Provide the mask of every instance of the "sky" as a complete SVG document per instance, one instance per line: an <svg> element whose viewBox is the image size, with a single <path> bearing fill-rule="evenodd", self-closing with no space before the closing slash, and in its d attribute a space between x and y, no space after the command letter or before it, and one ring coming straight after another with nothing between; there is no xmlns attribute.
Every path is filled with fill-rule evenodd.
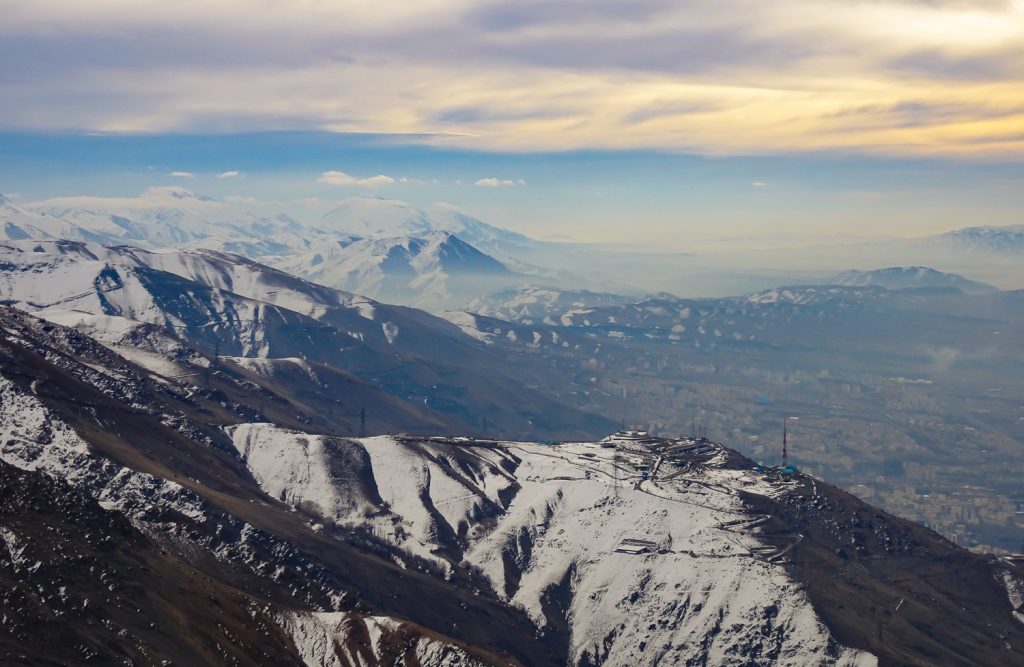
<svg viewBox="0 0 1024 667"><path fill-rule="evenodd" d="M255 197L296 206L360 195L454 204L485 220L532 234L618 242L654 242L685 246L686 237L919 235L975 224L1020 224L1024 181L1024 0L520 0L423 0L413 3L317 0L242 0L157 2L149 0L0 0L0 191L17 201L69 194L130 195L153 185L177 184L216 197Z"/></svg>

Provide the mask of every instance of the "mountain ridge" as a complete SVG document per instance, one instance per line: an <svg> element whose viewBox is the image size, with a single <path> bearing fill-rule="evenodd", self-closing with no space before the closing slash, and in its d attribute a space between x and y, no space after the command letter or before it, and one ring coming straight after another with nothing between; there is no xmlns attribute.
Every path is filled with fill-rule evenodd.
<svg viewBox="0 0 1024 667"><path fill-rule="evenodd" d="M33 488L34 506L0 502L2 536L22 557L46 547L45 529L69 502L82 507L77 527L112 537L96 544L125 544L100 523L100 506L130 532L129 519L146 530L129 539L157 541L128 551L146 562L109 560L100 581L114 590L92 594L95 613L112 619L142 660L168 655L197 664L216 664L229 652L241 663L343 664L357 653L366 664L387 664L397 656L417 655L424 665L653 665L667 661L727 664L785 662L845 665L942 663L921 640L938 612L961 628L953 664L1015 663L1024 628L1015 618L1010 585L1021 577L1014 564L967 554L921 527L888 516L809 477L758 473L748 460L709 440L620 434L604 441L552 445L455 437L405 436L346 437L252 420L247 409L188 379L158 381L82 334L0 307L0 402L5 432L0 473L10 489ZM131 584L147 568L171 582L195 580L177 591L177 606L218 604L226 613L188 641L169 644L115 610L137 604L149 620L159 617ZM68 608L68 630L119 654L130 649L80 621L77 592L65 603L44 594L39 609ZM829 602L821 580L799 578L824 553L852 594L845 610ZM31 574L12 559L12 576L47 590L86 591L83 581L62 579L50 569ZM21 647L33 655L82 650L59 642ZM898 605L909 620L900 623L872 610ZM62 477L71 488L39 486L40 474ZM91 558L95 547L72 535L77 555ZM934 575L923 573L910 555L932 561ZM864 579L862 567L883 568L879 575ZM172 594L160 583L149 595ZM256 637L243 628L249 622L261 631ZM642 475L640 459L656 465Z"/></svg>
<svg viewBox="0 0 1024 667"><path fill-rule="evenodd" d="M995 287L983 282L971 280L956 274L941 272L926 266L916 266L912 267L892 267L863 271L853 270L840 273L830 281L836 284L847 286L879 286L888 289L953 288L968 294L978 294L999 291Z"/></svg>

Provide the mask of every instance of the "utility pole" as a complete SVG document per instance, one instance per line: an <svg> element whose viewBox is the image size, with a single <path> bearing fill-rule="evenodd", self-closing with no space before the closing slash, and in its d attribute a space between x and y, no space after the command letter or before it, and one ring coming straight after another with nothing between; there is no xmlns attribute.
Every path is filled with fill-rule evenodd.
<svg viewBox="0 0 1024 667"><path fill-rule="evenodd" d="M788 424L789 420L799 420L799 417L788 416L784 418L783 456L783 467L788 466Z"/></svg>

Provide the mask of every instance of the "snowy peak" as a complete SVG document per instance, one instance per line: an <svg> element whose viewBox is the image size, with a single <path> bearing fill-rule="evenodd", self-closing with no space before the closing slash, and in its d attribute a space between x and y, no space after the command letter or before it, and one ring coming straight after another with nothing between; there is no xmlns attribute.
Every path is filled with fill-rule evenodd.
<svg viewBox="0 0 1024 667"><path fill-rule="evenodd" d="M568 665L650 666L662 664L814 664L863 666L907 660L917 642L931 643L930 625L957 617L958 631L946 649L970 656L970 645L994 658L1008 658L1014 649L991 639L990 622L1016 637L1024 634L1000 577L1016 580L1015 568L967 554L923 527L891 517L834 488L791 469L756 467L734 452L703 438L669 438L628 431L598 441L547 445L447 437L333 438L289 431L267 424L244 424L230 430L235 448L262 488L292 506L310 508L326 525L365 526L388 544L454 578L463 566L481 575L493 594L527 614L546 634L565 631ZM871 611L904 598L907 621L897 624ZM885 623L885 637L865 628ZM964 606L964 581L975 581Z"/></svg>
<svg viewBox="0 0 1024 667"><path fill-rule="evenodd" d="M489 284L510 280L513 275L502 263L477 249L450 232L436 231L422 236L399 236L379 238L348 237L317 246L310 252L285 264L287 269L317 282L387 301L395 301L430 308L473 296Z"/></svg>
<svg viewBox="0 0 1024 667"><path fill-rule="evenodd" d="M441 231L431 234L424 238L417 255L428 260L426 265L434 266L450 274L457 273L480 274L508 274L508 270L502 263L465 242L453 233Z"/></svg>
<svg viewBox="0 0 1024 667"><path fill-rule="evenodd" d="M173 249L208 249L244 255L334 287L421 307L454 306L504 285L489 279L509 272L505 262L515 262L511 255L534 242L524 236L486 224L441 204L428 211L397 200L358 198L347 200L319 220L301 222L284 213L265 210L270 203L253 208L248 202L229 199L217 201L180 187L151 187L135 197L60 197L18 208L7 202L0 206L0 240L64 239L112 246L126 244L157 251ZM483 282L474 279L486 275Z"/></svg>
<svg viewBox="0 0 1024 667"><path fill-rule="evenodd" d="M254 256L284 252L293 247L304 248L309 235L302 233L303 226L285 214L263 215L234 204L220 202L179 187L150 187L137 197L108 198L98 197L61 197L32 204L32 211L63 221L71 230L59 237L110 244L129 243L155 249L206 246L243 250Z"/></svg>
<svg viewBox="0 0 1024 667"><path fill-rule="evenodd" d="M982 282L974 281L956 274L941 272L931 268L922 266L913 267L891 267L868 271L853 270L839 274L830 282L846 286L876 286L892 290L928 288L950 288L957 289L969 294L977 294L998 291L995 287Z"/></svg>
<svg viewBox="0 0 1024 667"><path fill-rule="evenodd" d="M978 226L965 228L929 237L925 241L933 245L948 246L962 250L973 251L979 251L1014 254L1024 251L1024 225L1010 225L1008 226Z"/></svg>
<svg viewBox="0 0 1024 667"><path fill-rule="evenodd" d="M435 231L427 213L403 201L379 198L355 197L346 200L321 218L321 223L334 231L350 233L366 237L376 236L416 235Z"/></svg>
<svg viewBox="0 0 1024 667"><path fill-rule="evenodd" d="M253 423L231 430L235 446L263 489L295 506L315 507L325 521L368 526L390 544L449 571L466 562L481 571L497 596L526 611L538 626L553 630L559 622L570 627L569 664L645 665L694 663L726 664L731 653L750 656L776 654L784 663L822 663L836 647L805 596L772 560L784 556L783 550L768 547L756 537L756 516L747 516L739 493L784 494L788 485L775 486L730 465L722 447L697 440L663 440L664 451L620 448L610 443L578 443L553 446L472 441L464 438L376 438L349 440L323 438ZM840 649L842 664L873 664L872 655ZM665 482L644 481L639 469L656 466ZM330 479L340 470L361 484L338 484ZM774 605L778 614L764 624L763 609Z"/></svg>
<svg viewBox="0 0 1024 667"><path fill-rule="evenodd" d="M323 217L321 223L335 231L350 233L366 237L410 236L423 237L435 232L449 232L484 252L505 260L518 250L535 245L536 241L519 233L493 226L463 213L454 207L440 204L427 209L417 208L403 201L372 198L350 198Z"/></svg>

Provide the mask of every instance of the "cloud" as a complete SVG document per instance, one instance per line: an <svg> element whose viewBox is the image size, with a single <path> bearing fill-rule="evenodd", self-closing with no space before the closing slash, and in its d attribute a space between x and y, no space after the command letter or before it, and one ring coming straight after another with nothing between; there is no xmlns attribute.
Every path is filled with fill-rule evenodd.
<svg viewBox="0 0 1024 667"><path fill-rule="evenodd" d="M217 178L222 179L237 177L240 172L236 170L228 170L230 171L225 171L217 175Z"/></svg>
<svg viewBox="0 0 1024 667"><path fill-rule="evenodd" d="M751 185L756 188L763 188L767 187L767 183L760 181L753 181Z"/></svg>
<svg viewBox="0 0 1024 667"><path fill-rule="evenodd" d="M194 173L183 171L172 171L169 175L173 177L180 178L184 178L191 179L195 177Z"/></svg>
<svg viewBox="0 0 1024 667"><path fill-rule="evenodd" d="M334 186L354 186L374 188L392 184L396 182L394 178L381 174L365 178L356 178L344 172L331 170L323 173L316 182Z"/></svg>
<svg viewBox="0 0 1024 667"><path fill-rule="evenodd" d="M719 154L771 154L828 150L908 155L1019 154L1024 124L1024 4L1019 0L721 0L562 1L548 0L429 0L419 3L322 2L269 4L260 0L223 0L200 11L182 11L161 0L51 0L5 4L0 30L0 126L17 131L74 130L106 132L236 132L268 130L324 130L391 135L398 141L438 143L485 150L657 149ZM956 109L951 116L921 114L913 109ZM189 49L180 49L181 34L192 35ZM198 0L183 0L188 8L199 7Z"/></svg>
<svg viewBox="0 0 1024 667"><path fill-rule="evenodd" d="M508 179L500 179L492 177L487 178L482 178L474 182L474 185L478 187L504 187L525 186L526 184L525 179L518 179L514 180Z"/></svg>
<svg viewBox="0 0 1024 667"><path fill-rule="evenodd" d="M377 187L392 184L396 182L394 178L384 175L378 175L367 178L358 180L357 182L360 186L369 187Z"/></svg>

